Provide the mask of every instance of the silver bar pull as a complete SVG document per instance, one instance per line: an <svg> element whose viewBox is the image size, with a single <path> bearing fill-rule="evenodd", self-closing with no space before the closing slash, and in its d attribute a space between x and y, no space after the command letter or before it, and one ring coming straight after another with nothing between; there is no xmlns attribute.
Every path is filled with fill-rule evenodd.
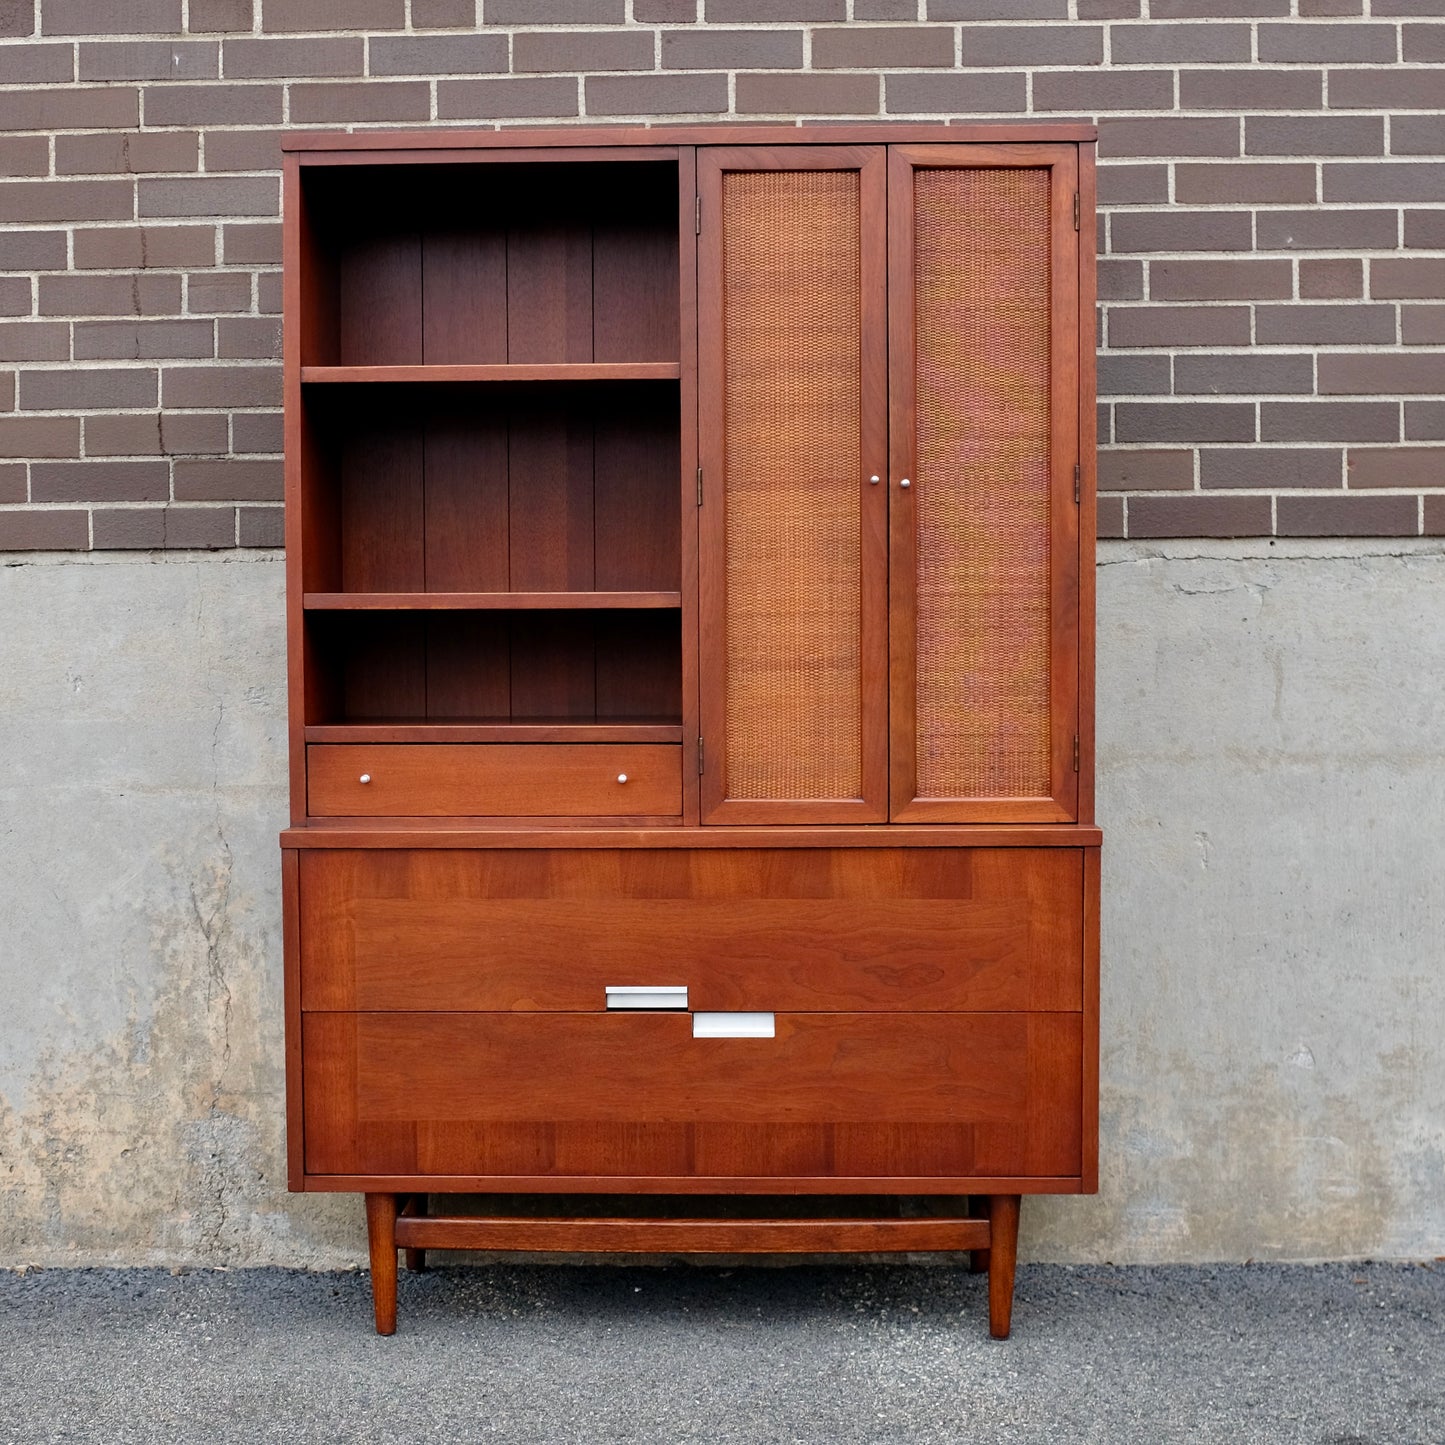
<svg viewBox="0 0 1445 1445"><path fill-rule="evenodd" d="M695 1012L693 1016L693 1038L775 1038L775 1015L771 1012Z"/></svg>
<svg viewBox="0 0 1445 1445"><path fill-rule="evenodd" d="M686 1010L688 1006L688 988L684 986L605 986L607 1010Z"/></svg>

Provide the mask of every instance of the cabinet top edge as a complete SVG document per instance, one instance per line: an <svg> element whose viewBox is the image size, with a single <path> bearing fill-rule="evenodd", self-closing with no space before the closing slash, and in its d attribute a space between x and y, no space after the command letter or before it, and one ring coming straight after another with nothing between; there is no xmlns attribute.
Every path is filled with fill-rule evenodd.
<svg viewBox="0 0 1445 1445"><path fill-rule="evenodd" d="M1094 825L935 825L927 827L755 826L689 828L669 827L469 827L450 822L436 827L356 825L354 821L286 828L279 836L282 849L426 848L449 849L496 848L582 849L677 848L909 848L932 847L971 848L1088 848L1101 846L1103 832Z"/></svg>
<svg viewBox="0 0 1445 1445"><path fill-rule="evenodd" d="M308 154L323 152L472 151L546 146L588 148L695 145L749 145L895 143L1059 142L1088 143L1098 138L1096 125L1074 122L1026 124L1007 122L964 122L951 125L876 122L838 125L729 124L665 126L636 125L519 127L502 130L346 131L295 131L282 134L282 152L298 154L304 163Z"/></svg>

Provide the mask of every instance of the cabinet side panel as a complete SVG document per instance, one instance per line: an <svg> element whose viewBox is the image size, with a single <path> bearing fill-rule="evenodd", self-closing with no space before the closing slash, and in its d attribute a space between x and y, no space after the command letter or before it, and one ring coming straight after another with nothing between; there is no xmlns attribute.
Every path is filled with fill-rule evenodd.
<svg viewBox="0 0 1445 1445"><path fill-rule="evenodd" d="M1050 665L1051 186L1048 168L920 169L915 182L917 619L916 754L918 796L932 799L1049 797L1051 790Z"/></svg>
<svg viewBox="0 0 1445 1445"><path fill-rule="evenodd" d="M727 795L737 799L854 799L862 793L861 712L861 387L860 181L848 171L729 172L723 179L726 508Z"/></svg>

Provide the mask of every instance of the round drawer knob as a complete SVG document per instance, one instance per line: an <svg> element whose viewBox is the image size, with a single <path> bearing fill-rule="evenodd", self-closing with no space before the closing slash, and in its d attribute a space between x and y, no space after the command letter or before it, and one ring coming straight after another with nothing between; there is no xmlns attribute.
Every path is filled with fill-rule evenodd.
<svg viewBox="0 0 1445 1445"><path fill-rule="evenodd" d="M900 487L904 489L910 488L911 484L910 479L905 477L900 480Z"/></svg>
<svg viewBox="0 0 1445 1445"><path fill-rule="evenodd" d="M618 775L617 780L619 784L625 784L628 780L627 775L624 773Z"/></svg>
<svg viewBox="0 0 1445 1445"><path fill-rule="evenodd" d="M368 773L364 773L360 775L359 782L362 784L369 784L371 781L371 775Z"/></svg>

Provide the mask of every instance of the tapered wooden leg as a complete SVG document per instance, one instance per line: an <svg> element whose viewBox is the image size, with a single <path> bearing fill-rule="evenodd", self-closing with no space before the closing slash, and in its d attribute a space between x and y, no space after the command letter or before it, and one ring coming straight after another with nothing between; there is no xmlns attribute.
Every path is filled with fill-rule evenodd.
<svg viewBox="0 0 1445 1445"><path fill-rule="evenodd" d="M404 1264L408 1271L417 1273L426 1271L426 1250L418 1248L408 1248L403 1251ZM413 1195L409 1208L411 1213L420 1218L427 1217L428 1198L425 1194Z"/></svg>
<svg viewBox="0 0 1445 1445"><path fill-rule="evenodd" d="M970 1273L975 1274L985 1273L989 1270L990 1251L986 1248L970 1250ZM974 1196L969 1199L968 1218L988 1218L988 1204L987 1197Z"/></svg>
<svg viewBox="0 0 1445 1445"><path fill-rule="evenodd" d="M397 1283L398 1265L395 1229L398 1206L397 1195L368 1193L365 1197L372 1287L376 1330L381 1335L395 1334L397 1311Z"/></svg>
<svg viewBox="0 0 1445 1445"><path fill-rule="evenodd" d="M990 1332L995 1339L1006 1339L1010 1334L1015 1273L1020 1205L1020 1195L994 1195L989 1197L990 1245L988 1264Z"/></svg>

